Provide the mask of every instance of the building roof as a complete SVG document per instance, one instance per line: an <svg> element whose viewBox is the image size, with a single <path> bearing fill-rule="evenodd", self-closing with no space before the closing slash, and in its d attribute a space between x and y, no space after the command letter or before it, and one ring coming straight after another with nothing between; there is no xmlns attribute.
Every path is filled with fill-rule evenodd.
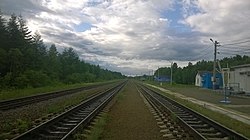
<svg viewBox="0 0 250 140"><path fill-rule="evenodd" d="M198 73L196 74L202 75L206 73L213 73L209 71L198 71Z"/></svg>
<svg viewBox="0 0 250 140"><path fill-rule="evenodd" d="M195 75L200 75L201 76L209 74L213 74L213 72L209 71L197 71L199 72ZM216 75L221 74L220 72L216 72Z"/></svg>
<svg viewBox="0 0 250 140"><path fill-rule="evenodd" d="M241 65L230 67L233 69L242 68L246 67L250 67L250 64L243 64L245 65Z"/></svg>

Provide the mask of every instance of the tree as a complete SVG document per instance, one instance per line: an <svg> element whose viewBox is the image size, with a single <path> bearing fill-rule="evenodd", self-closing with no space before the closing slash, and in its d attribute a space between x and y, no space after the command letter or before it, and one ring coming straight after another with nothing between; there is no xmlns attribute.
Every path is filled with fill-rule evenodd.
<svg viewBox="0 0 250 140"><path fill-rule="evenodd" d="M48 53L47 64L45 68L46 68L46 71L48 75L54 79L58 80L59 76L60 72L61 74L60 68L61 70L60 62L57 50L56 46L53 44L52 44L48 51Z"/></svg>
<svg viewBox="0 0 250 140"><path fill-rule="evenodd" d="M28 45L30 45L32 41L32 37L31 32L26 24L26 22L22 17L21 15L20 15L17 20L18 20L19 27L19 31L21 35L22 42L23 42L25 46Z"/></svg>
<svg viewBox="0 0 250 140"><path fill-rule="evenodd" d="M77 63L78 65L80 61L78 55L74 52L73 48L68 48L70 49L64 49L64 50L60 56L59 54L61 66L61 72L62 70L60 77L61 80L65 81L67 76L72 74L73 73L78 72L76 71L77 69Z"/></svg>
<svg viewBox="0 0 250 140"><path fill-rule="evenodd" d="M36 62L39 57L37 53L37 47L33 45L32 44L32 38L31 31L29 31L28 26L27 26L25 21L22 17L21 15L18 17L17 18L19 34L19 37L17 41L20 46L19 47L23 54L25 56L23 60L25 65L24 64L25 69L31 69L35 67L37 67ZM30 60L34 60L35 61L30 61Z"/></svg>
<svg viewBox="0 0 250 140"><path fill-rule="evenodd" d="M22 59L23 55L21 51L17 48L13 48L9 50L8 54L9 58L8 58L10 66L9 72L15 74L13 75L18 75L21 71L22 73L23 68L22 70Z"/></svg>
<svg viewBox="0 0 250 140"><path fill-rule="evenodd" d="M8 57L7 53L4 49L0 48L0 77L2 77L7 74L8 70L8 62L5 60L9 60L6 58Z"/></svg>
<svg viewBox="0 0 250 140"><path fill-rule="evenodd" d="M32 36L31 45L30 47L33 49L33 56L32 56L34 61L33 62L31 67L35 69L40 70L40 69L44 70L46 66L47 53L46 46L44 44L40 34L38 32L34 32L36 33Z"/></svg>
<svg viewBox="0 0 250 140"><path fill-rule="evenodd" d="M8 35L9 39L8 40L8 44L9 48L7 50L11 49L12 48L17 48L21 47L22 41L21 36L22 38L20 31L19 32L19 27L17 19L17 16L14 14L12 14L10 19L9 19L7 31L8 31Z"/></svg>
<svg viewBox="0 0 250 140"><path fill-rule="evenodd" d="M26 24L25 20L20 16L18 17L14 14L12 14L8 21L3 17L0 11L0 37L1 41L0 48L0 88L13 88L40 87L45 86L54 82L55 83L62 82L66 83L89 82L114 79L123 78L121 73L114 72L107 70L103 70L99 65L95 66L80 60L78 54L72 49L74 48L65 49L62 53L58 53L56 46L54 44L47 50L46 46L43 42L41 35L37 32L33 35Z"/></svg>
<svg viewBox="0 0 250 140"><path fill-rule="evenodd" d="M5 50L7 50L8 42L8 36L7 32L6 21L2 16L1 10L0 12L0 41L1 39L0 48L1 48Z"/></svg>

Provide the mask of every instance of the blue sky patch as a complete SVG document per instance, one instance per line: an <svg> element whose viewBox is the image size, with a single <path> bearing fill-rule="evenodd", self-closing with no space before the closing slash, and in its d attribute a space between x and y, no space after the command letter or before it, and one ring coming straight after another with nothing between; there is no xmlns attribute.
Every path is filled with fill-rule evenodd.
<svg viewBox="0 0 250 140"><path fill-rule="evenodd" d="M78 32L83 32L87 30L91 29L91 27L94 27L89 23L81 23L81 24L74 26L75 30Z"/></svg>
<svg viewBox="0 0 250 140"><path fill-rule="evenodd" d="M178 34L192 32L192 28L184 24L180 23L179 22L179 21L184 20L182 8L182 5L178 3L175 3L172 8L173 9L165 10L160 14L164 17L167 18L170 22L169 26L170 30L174 31L176 33L174 34Z"/></svg>

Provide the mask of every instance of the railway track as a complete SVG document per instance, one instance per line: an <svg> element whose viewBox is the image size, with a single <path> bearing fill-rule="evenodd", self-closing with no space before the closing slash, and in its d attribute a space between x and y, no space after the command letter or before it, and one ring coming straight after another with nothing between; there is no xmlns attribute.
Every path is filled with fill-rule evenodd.
<svg viewBox="0 0 250 140"><path fill-rule="evenodd" d="M53 92L40 94L36 95L30 96L14 99L2 101L0 103L0 111L4 111L8 110L13 109L27 105L39 102L46 100L55 98L60 97L66 95L73 94L77 92L84 91L82 90L87 90L99 87L110 84L111 83L106 83L104 84L94 85L83 87L72 89L71 89L60 91Z"/></svg>
<svg viewBox="0 0 250 140"><path fill-rule="evenodd" d="M160 116L161 122L164 127L165 134L168 138L181 139L198 139L219 140L245 140L249 139L240 134L228 128L227 128L212 120L187 107L186 107L167 97L143 85L138 85L138 89L151 105L154 109L154 112Z"/></svg>
<svg viewBox="0 0 250 140"><path fill-rule="evenodd" d="M94 96L84 101L75 107L50 120L41 124L38 126L14 138L13 140L35 140L54 139L72 139L73 135L79 128L83 128L87 126L90 122L104 107L112 98L113 96L121 90L126 83L127 82L124 82L100 94Z"/></svg>

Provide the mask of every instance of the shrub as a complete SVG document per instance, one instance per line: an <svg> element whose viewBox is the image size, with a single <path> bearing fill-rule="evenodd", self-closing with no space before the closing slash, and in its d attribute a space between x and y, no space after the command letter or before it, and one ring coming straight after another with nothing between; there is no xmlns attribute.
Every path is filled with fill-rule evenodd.
<svg viewBox="0 0 250 140"><path fill-rule="evenodd" d="M65 82L70 84L79 83L84 81L83 76L83 74L78 73L74 73L70 75L69 74L66 78L66 81Z"/></svg>
<svg viewBox="0 0 250 140"><path fill-rule="evenodd" d="M14 81L14 85L18 88L24 88L28 86L29 79L28 79L26 75L22 74L20 76L16 77Z"/></svg>
<svg viewBox="0 0 250 140"><path fill-rule="evenodd" d="M27 85L35 88L38 87L46 86L50 84L51 82L50 83L50 78L45 74L41 71L27 70L29 71L25 71L23 75L25 76L23 77L27 77Z"/></svg>

